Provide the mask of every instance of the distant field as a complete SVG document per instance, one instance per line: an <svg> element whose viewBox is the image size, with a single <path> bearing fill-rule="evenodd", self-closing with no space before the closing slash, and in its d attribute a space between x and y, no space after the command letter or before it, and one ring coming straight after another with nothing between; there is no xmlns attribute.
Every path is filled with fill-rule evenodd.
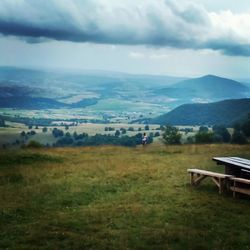
<svg viewBox="0 0 250 250"><path fill-rule="evenodd" d="M250 159L250 145L243 146L231 145L192 145L172 146L150 145L144 148L140 146L136 148L110 147L60 148L33 150L0 150L0 249L111 249L223 249L250 249L250 215L249 211L250 199L244 196L233 199L231 194L219 195L217 188L209 179L196 189L189 186L189 178L186 172L187 168L196 167L214 171L223 172L223 167L217 165L211 160L213 156L240 156Z"/></svg>
<svg viewBox="0 0 250 250"><path fill-rule="evenodd" d="M118 131L121 128L125 128L126 130L130 127L133 127L135 131L127 131L125 135L132 136L140 132L140 133L147 132L147 134L151 133L151 132L155 133L157 128L159 128L159 125L150 125L150 131L144 131L145 125L139 124L128 124L124 123L114 124L81 124L77 126L69 126L68 130L65 129L65 126L56 126L47 127L48 129L47 133L42 132L43 127L41 126L36 130L34 125L32 129L30 129L23 124L17 123L7 122L5 123L10 127L0 128L0 146L7 143L13 144L17 140L22 141L25 139L19 134L23 131L26 133L32 130L36 132L35 136L31 136L24 142L26 143L31 140L35 140L41 142L39 143L45 144L49 143L50 145L56 142L58 138L54 138L52 134L53 128L57 128L63 130L65 134L67 132L71 133L72 136L75 131L79 134L83 133L87 133L88 135L103 134L109 134L114 135L116 131L105 131L105 127L111 127ZM140 127L143 131L137 131Z"/></svg>

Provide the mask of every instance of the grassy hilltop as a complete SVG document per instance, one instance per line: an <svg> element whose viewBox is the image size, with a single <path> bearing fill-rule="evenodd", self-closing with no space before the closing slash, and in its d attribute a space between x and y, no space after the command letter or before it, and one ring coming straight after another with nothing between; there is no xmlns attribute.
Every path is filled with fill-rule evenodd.
<svg viewBox="0 0 250 250"><path fill-rule="evenodd" d="M208 179L203 185L196 189L190 187L186 168L194 167L223 172L223 168L217 165L210 159L214 156L224 156L229 155L250 158L250 146L222 145L194 145L172 146L151 145L145 148L140 147L134 148L112 147L61 148L30 150L0 151L0 249L248 249L250 245L249 233L250 229L249 199L245 197L235 199L229 194L218 195L217 188Z"/></svg>

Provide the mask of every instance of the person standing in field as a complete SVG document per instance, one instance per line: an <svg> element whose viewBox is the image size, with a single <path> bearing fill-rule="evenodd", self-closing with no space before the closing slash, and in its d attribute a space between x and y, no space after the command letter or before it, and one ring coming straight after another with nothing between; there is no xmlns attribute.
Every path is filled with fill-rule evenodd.
<svg viewBox="0 0 250 250"><path fill-rule="evenodd" d="M142 139L142 145L146 145L147 143L148 137L147 139L147 135L148 134L144 133Z"/></svg>

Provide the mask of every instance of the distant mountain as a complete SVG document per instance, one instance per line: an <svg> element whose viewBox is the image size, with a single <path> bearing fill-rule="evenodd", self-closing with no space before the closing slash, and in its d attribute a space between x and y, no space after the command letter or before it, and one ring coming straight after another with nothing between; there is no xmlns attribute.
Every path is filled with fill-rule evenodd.
<svg viewBox="0 0 250 250"><path fill-rule="evenodd" d="M162 95L164 94L170 98L174 98L178 99L179 103L200 102L206 102L217 101L225 99L229 99L246 98L250 97L250 88L242 83L229 79L224 78L212 75L208 75L198 78L185 80L175 84L170 87L160 89L155 92L157 94Z"/></svg>
<svg viewBox="0 0 250 250"><path fill-rule="evenodd" d="M198 104L200 103L192 104L188 104L182 105L178 107L166 114L160 116L150 121L151 124L159 124L164 125L168 124L175 125L209 125L220 124L231 125L235 122L239 121L245 118L250 112L250 101L249 97L244 99L240 99L226 100L218 102L205 104Z"/></svg>

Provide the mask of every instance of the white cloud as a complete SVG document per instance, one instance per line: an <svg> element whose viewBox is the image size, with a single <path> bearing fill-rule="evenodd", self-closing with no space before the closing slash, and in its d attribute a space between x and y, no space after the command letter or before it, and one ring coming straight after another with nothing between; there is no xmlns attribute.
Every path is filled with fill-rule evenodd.
<svg viewBox="0 0 250 250"><path fill-rule="evenodd" d="M209 12L202 6L196 2L185 0L181 1L167 0L111 0L107 1L103 0L42 0L0 0L0 33L7 35L13 35L21 38L25 37L26 41L31 43L38 42L43 42L48 39L105 44L140 45L147 45L161 47L169 47L183 49L210 49L220 51L224 54L250 56L250 13L238 13L236 14L231 11ZM157 54L151 58L157 57Z"/></svg>
<svg viewBox="0 0 250 250"><path fill-rule="evenodd" d="M130 52L129 55L129 57L136 59L141 59L145 58L145 54L140 52Z"/></svg>

